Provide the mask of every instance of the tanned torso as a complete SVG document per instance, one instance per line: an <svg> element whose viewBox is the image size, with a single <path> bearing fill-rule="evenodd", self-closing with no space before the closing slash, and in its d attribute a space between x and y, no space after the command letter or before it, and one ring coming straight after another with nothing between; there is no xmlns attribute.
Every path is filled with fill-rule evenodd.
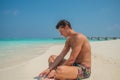
<svg viewBox="0 0 120 80"><path fill-rule="evenodd" d="M87 67L91 67L91 48L88 40L87 39L84 35L77 33L74 34L67 39L67 45L69 45L70 48L73 50L76 44L77 45L77 43L80 43L81 44L80 51L79 51L78 57L76 59L74 63L78 63L83 65ZM79 41L77 41L77 38L79 38ZM79 42L79 41L81 41ZM80 42L81 42L81 43Z"/></svg>

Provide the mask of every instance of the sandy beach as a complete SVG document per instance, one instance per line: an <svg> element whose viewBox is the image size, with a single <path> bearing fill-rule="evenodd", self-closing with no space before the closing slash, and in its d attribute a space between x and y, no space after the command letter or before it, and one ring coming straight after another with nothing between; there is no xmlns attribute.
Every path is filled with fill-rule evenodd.
<svg viewBox="0 0 120 80"><path fill-rule="evenodd" d="M120 80L120 49L120 41L119 39L117 40L100 41L96 42L89 42L91 43L92 53L92 73L90 78L83 80ZM33 58L29 60L28 60L16 65L0 69L0 80L39 80L38 77L37 77L40 72L48 67L48 57L52 54L58 55L62 49L64 45L65 44L61 44L57 45L53 45L44 52L45 53L41 55ZM67 58L69 55L69 54L65 57ZM38 49L37 51L39 51Z"/></svg>

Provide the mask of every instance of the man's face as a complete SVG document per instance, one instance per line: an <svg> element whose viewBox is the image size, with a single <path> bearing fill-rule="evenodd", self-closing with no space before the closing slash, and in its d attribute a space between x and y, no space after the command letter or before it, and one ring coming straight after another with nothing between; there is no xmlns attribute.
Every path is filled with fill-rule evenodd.
<svg viewBox="0 0 120 80"><path fill-rule="evenodd" d="M59 31L62 36L67 37L67 34L66 27L64 28L59 27L58 31Z"/></svg>

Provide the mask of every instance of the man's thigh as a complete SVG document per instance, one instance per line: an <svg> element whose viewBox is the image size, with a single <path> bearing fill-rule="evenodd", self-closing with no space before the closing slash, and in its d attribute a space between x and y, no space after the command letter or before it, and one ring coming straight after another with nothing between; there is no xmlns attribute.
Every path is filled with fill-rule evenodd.
<svg viewBox="0 0 120 80"><path fill-rule="evenodd" d="M57 66L56 72L56 76L55 74L56 78L61 79L76 79L78 74L78 67L72 66L59 66L58 68Z"/></svg>

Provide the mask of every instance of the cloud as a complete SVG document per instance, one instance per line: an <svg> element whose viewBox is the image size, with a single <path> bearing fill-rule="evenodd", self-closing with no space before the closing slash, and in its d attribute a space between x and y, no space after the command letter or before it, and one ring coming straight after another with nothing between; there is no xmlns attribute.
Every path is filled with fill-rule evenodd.
<svg viewBox="0 0 120 80"><path fill-rule="evenodd" d="M14 16L17 16L19 12L18 10L14 10L13 13Z"/></svg>
<svg viewBox="0 0 120 80"><path fill-rule="evenodd" d="M5 15L9 15L18 16L19 14L19 10L17 9L10 9L8 10L4 10L3 13Z"/></svg>

